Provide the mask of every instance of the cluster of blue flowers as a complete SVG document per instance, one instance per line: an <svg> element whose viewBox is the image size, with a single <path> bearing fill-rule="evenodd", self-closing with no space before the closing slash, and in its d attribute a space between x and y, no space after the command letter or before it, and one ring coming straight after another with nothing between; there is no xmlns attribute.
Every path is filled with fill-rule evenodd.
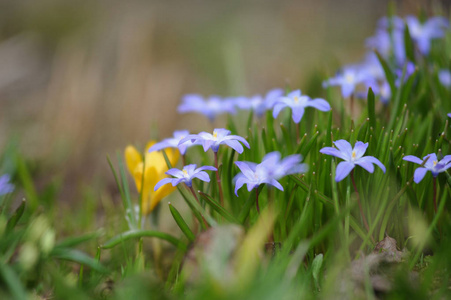
<svg viewBox="0 0 451 300"><path fill-rule="evenodd" d="M416 51L415 55L420 56L425 56L429 54L431 47L431 41L444 37L445 31L449 26L448 21L442 17L433 17L421 23L415 16L408 16L404 19L396 16L390 18L385 17L379 20L375 34L366 40L366 46L369 51L362 62L345 66L333 77L327 80L323 84L324 87L333 86L340 86L342 95L345 99L352 96L361 97L366 96L357 90L359 86L363 87L366 92L370 87L383 103L387 103L391 99L392 93L390 86L385 77L384 71L377 56L374 52L375 49L389 64L397 76L396 81L396 86L400 84L404 72L404 81L415 71L415 66L413 62L409 61L406 51L404 38L406 30L408 30ZM440 80L444 86L451 87L451 73L447 70L440 70L438 74Z"/></svg>
<svg viewBox="0 0 451 300"><path fill-rule="evenodd" d="M335 76L323 82L323 87L339 86L343 97L361 97L358 87L371 88L383 103L387 103L393 94L380 60L374 50L388 63L396 78L394 84L398 86L415 72L416 68L405 48L407 36L413 43L415 57L427 56L431 50L432 41L443 37L449 25L447 20L441 17L434 17L421 22L415 17L409 16L404 19L395 16L388 18L383 18L379 21L375 34L366 40L366 47L370 50L361 63L344 66ZM211 96L207 98L192 94L184 96L177 110L181 113L196 112L204 115L212 121L220 114L234 114L239 110L252 110L257 117L261 117L268 111L272 110L272 115L275 119L285 107L291 109L293 122L298 123L302 120L306 108L311 107L321 111L331 111L331 106L326 100L319 98L311 98L297 89L286 94L282 89L272 89L265 95L255 95L251 97L227 97ZM196 145L201 145L206 153L210 148L215 154L215 166L204 166L196 169L195 164L185 166L181 169L171 169L165 173L173 177L163 179L155 186L155 190L165 184L172 183L173 186L184 182L190 188L194 177L209 183L210 179L205 170L218 172L217 155L220 145L226 145L240 154L245 150L243 146L250 148L249 144L243 137L231 134L229 130L222 128L216 128L213 133L203 132L191 134L187 131L175 131L174 136L152 146L149 151L157 151L169 147L178 148L181 154L185 155L187 148ZM249 192L263 183L284 191L279 179L287 175L304 173L308 171L308 165L301 163L302 159L301 154L290 155L282 159L280 152L272 152L265 155L260 163L241 161L234 162L240 171L234 178L236 196L241 187L246 184ZM357 165L372 174L375 170L374 164L385 173L386 169L380 160L373 156L364 156L369 144L358 140L353 147L348 141L341 139L333 142L334 147L323 147L319 153L333 156L344 160L337 164L335 182L343 181ZM451 154L438 161L436 154L431 153L422 160L412 155L404 156L404 160L422 165L414 172L414 180L417 184L423 179L427 171L431 171L434 177L451 167ZM439 70L437 75L444 86L451 87L451 73L447 70Z"/></svg>
<svg viewBox="0 0 451 300"><path fill-rule="evenodd" d="M235 185L235 193L238 197L237 191L246 183L248 192L262 184L267 184L275 187L282 191L284 190L282 185L277 181L286 175L304 173L308 171L308 165L299 163L303 160L301 155L292 155L288 156L282 160L280 153L276 151L276 152L267 153L260 164L242 161L236 161L235 163L241 171L234 179Z"/></svg>
<svg viewBox="0 0 451 300"><path fill-rule="evenodd" d="M199 95L187 95L183 97L182 102L177 109L179 113L197 112L204 115L213 121L217 115L226 113L235 114L237 109L246 110L252 110L258 117L262 117L266 111L273 110L273 115L275 119L283 108L288 107L292 109L292 116L295 123L300 123L306 107L312 107L322 111L329 111L331 108L327 101L319 98L313 99L306 95L302 95L300 90L294 91L285 96L283 89L272 89L265 96L257 95L250 97L246 97L242 96L233 98L234 97L222 98L218 96L210 96L207 100Z"/></svg>

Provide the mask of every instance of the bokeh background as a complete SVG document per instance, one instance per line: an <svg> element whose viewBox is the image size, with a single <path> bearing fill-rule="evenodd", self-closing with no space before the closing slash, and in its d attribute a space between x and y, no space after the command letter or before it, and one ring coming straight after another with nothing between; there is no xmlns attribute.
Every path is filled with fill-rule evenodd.
<svg viewBox="0 0 451 300"><path fill-rule="evenodd" d="M77 199L85 186L94 187L98 185L113 185L113 178L107 164L106 157L124 149L127 144L143 145L151 138L165 138L176 129L199 131L212 126L203 116L176 114L176 107L185 93L216 94L227 96L263 93L274 87L302 88L315 73L317 77L332 75L340 65L360 60L365 51L364 40L373 33L377 20L388 12L389 1L368 0L242 1L137 1L95 1L17 0L0 2L0 148L14 143L29 161L34 162L33 176L38 185L46 186L50 180L58 180L58 193L62 202ZM394 1L397 13L401 15L423 11L430 14L448 6L447 1ZM219 119L215 125L224 126Z"/></svg>

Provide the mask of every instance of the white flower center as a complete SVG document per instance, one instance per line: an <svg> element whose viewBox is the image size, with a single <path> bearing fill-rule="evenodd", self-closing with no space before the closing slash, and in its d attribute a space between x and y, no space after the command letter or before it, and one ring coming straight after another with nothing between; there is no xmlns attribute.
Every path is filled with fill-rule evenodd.
<svg viewBox="0 0 451 300"><path fill-rule="evenodd" d="M349 73L345 75L345 81L350 84L354 82L354 76L355 78L354 74L350 73Z"/></svg>
<svg viewBox="0 0 451 300"><path fill-rule="evenodd" d="M355 151L352 151L352 159L353 161L356 157L356 155Z"/></svg>

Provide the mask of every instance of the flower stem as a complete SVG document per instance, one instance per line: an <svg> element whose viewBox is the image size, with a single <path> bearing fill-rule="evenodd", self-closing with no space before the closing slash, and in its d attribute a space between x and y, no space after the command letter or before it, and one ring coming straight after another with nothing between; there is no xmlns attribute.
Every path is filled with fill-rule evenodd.
<svg viewBox="0 0 451 300"><path fill-rule="evenodd" d="M436 189L436 177L433 177L433 199L434 209L435 213L437 213L437 209L436 196L437 192L436 191L437 187Z"/></svg>
<svg viewBox="0 0 451 300"><path fill-rule="evenodd" d="M188 187L191 192L198 203L200 204L200 202L192 186L190 186ZM206 228L210 227L209 226L204 217L201 215L203 222Z"/></svg>
<svg viewBox="0 0 451 300"><path fill-rule="evenodd" d="M258 186L256 189L256 208L259 215L260 213L258 198L259 196Z"/></svg>
<svg viewBox="0 0 451 300"><path fill-rule="evenodd" d="M182 155L182 160L183 166L186 166L186 156L184 155Z"/></svg>
<svg viewBox="0 0 451 300"><path fill-rule="evenodd" d="M297 125L296 123L296 135L297 139L296 140L299 145L300 141L300 121Z"/></svg>
<svg viewBox="0 0 451 300"><path fill-rule="evenodd" d="M220 199L220 204L223 208L224 207L223 194L222 188L221 181L219 173L218 158L218 153L216 152L214 152L215 162L215 168L217 169L216 174L216 179L219 193Z"/></svg>
<svg viewBox="0 0 451 300"><path fill-rule="evenodd" d="M368 223L366 219L360 199L358 191L356 185L354 177L354 170L352 170L351 173L351 179L354 189L356 195L359 208L360 212L360 214L364 223L364 225L366 229L368 232L370 231ZM375 243L375 241L372 235L370 237L373 243Z"/></svg>
<svg viewBox="0 0 451 300"><path fill-rule="evenodd" d="M350 96L350 111L351 119L353 118L354 112L354 94L353 92Z"/></svg>

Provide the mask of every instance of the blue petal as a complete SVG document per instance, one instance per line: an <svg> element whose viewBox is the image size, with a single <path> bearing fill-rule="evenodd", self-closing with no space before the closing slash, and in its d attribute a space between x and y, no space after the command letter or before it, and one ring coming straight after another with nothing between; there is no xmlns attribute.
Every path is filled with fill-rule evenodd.
<svg viewBox="0 0 451 300"><path fill-rule="evenodd" d="M284 103L278 102L274 105L273 114L273 118L277 118L277 117L282 109L284 109L287 105Z"/></svg>
<svg viewBox="0 0 451 300"><path fill-rule="evenodd" d="M228 144L227 145L236 151L241 154L242 153L244 149L243 147L238 141L234 140L226 140L222 143Z"/></svg>
<svg viewBox="0 0 451 300"><path fill-rule="evenodd" d="M416 169L414 173L414 182L418 184L424 177L426 174L428 170L426 168L420 167Z"/></svg>
<svg viewBox="0 0 451 300"><path fill-rule="evenodd" d="M338 182L342 180L347 176L349 175L349 174L355 166L353 163L345 161L339 163L336 169L336 174L335 181Z"/></svg>
<svg viewBox="0 0 451 300"><path fill-rule="evenodd" d="M295 90L289 93L288 93L287 97L289 98L293 98L292 99L296 97L298 97L298 99L301 95L301 90L299 89L297 90Z"/></svg>
<svg viewBox="0 0 451 300"><path fill-rule="evenodd" d="M155 185L154 190L154 191L158 190L161 186L172 182L174 180L171 178L165 178L161 180Z"/></svg>
<svg viewBox="0 0 451 300"><path fill-rule="evenodd" d="M197 173L192 176L193 178L197 178L201 180L206 182L210 182L210 178L208 174L206 172L202 171L201 171Z"/></svg>
<svg viewBox="0 0 451 300"><path fill-rule="evenodd" d="M307 102L306 106L313 107L321 111L327 111L331 110L331 107L329 103L325 100L320 98L316 98Z"/></svg>
<svg viewBox="0 0 451 300"><path fill-rule="evenodd" d="M372 156L367 156L358 160L360 163L360 161L369 162L375 164L385 173L386 171L386 169L384 165L376 158Z"/></svg>
<svg viewBox="0 0 451 300"><path fill-rule="evenodd" d="M408 156L403 157L403 160L411 162L418 164L422 164L423 161L419 158L415 156L411 155L406 155Z"/></svg>
<svg viewBox="0 0 451 300"><path fill-rule="evenodd" d="M358 159L362 157L366 151L368 147L368 143L364 143L360 141L357 141L354 146L353 150L355 153L355 158Z"/></svg>
<svg viewBox="0 0 451 300"><path fill-rule="evenodd" d="M172 168L165 172L167 175L171 175L172 176L177 177L179 178L184 176L183 171L180 170L176 168Z"/></svg>
<svg viewBox="0 0 451 300"><path fill-rule="evenodd" d="M203 167L199 167L196 171L202 171L206 170L213 171L217 171L217 169L215 167L211 166L201 166Z"/></svg>
<svg viewBox="0 0 451 300"><path fill-rule="evenodd" d="M350 84L345 83L344 85L343 83L341 87L342 95L345 99L346 98L350 97L353 92L354 92L355 86L354 84Z"/></svg>
<svg viewBox="0 0 451 300"><path fill-rule="evenodd" d="M236 161L235 163L243 174L245 176L248 178L253 178L254 176L254 171L252 170L248 164L248 163L240 161Z"/></svg>
<svg viewBox="0 0 451 300"><path fill-rule="evenodd" d="M346 160L349 158L337 149L332 147L325 147L319 150L320 153L329 155L334 156L340 158L344 160Z"/></svg>
<svg viewBox="0 0 451 300"><path fill-rule="evenodd" d="M292 107L292 118L293 120L296 124L300 122L303 116L304 112L304 107Z"/></svg>
<svg viewBox="0 0 451 300"><path fill-rule="evenodd" d="M236 180L235 185L235 192L236 196L238 196L237 192L244 184L248 182L246 178L244 177L240 177Z"/></svg>
<svg viewBox="0 0 451 300"><path fill-rule="evenodd" d="M284 191L283 187L277 180L273 179L272 181L271 179L270 185L271 185L282 191Z"/></svg>
<svg viewBox="0 0 451 300"><path fill-rule="evenodd" d="M334 141L334 145L338 148L344 157L346 157L345 161L346 160L350 160L352 156L352 152L353 150L351 144L347 141L342 139L340 140Z"/></svg>
<svg viewBox="0 0 451 300"><path fill-rule="evenodd" d="M370 173L373 173L374 171L374 164L369 161L364 159L367 157L364 157L359 160L355 161L355 164L360 166Z"/></svg>

